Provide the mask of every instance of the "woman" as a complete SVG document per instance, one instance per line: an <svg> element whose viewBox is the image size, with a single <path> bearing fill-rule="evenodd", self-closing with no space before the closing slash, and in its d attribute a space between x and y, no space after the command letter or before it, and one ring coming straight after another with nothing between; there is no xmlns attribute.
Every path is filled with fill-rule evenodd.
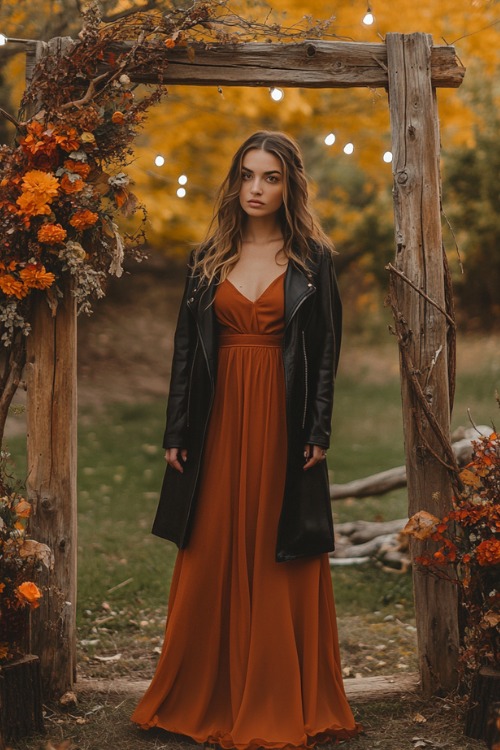
<svg viewBox="0 0 500 750"><path fill-rule="evenodd" d="M164 445L168 464L153 533L176 542L180 549L172 581L164 646L153 682L131 718L143 728L158 727L225 748L242 749L303 747L355 735L359 731L345 698L340 669L334 604L327 553L334 547L326 458L329 442L334 380L340 346L341 308L334 272L331 245L311 214L301 154L295 142L282 133L256 132L239 147L219 194L212 232L198 252L193 254L177 324Z"/></svg>

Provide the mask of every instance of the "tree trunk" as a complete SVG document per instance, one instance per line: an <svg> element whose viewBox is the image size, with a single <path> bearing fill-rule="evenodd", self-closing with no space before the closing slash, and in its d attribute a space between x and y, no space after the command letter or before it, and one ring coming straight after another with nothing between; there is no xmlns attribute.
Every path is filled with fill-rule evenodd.
<svg viewBox="0 0 500 750"><path fill-rule="evenodd" d="M33 304L32 332L28 338L26 376L28 389L27 398L28 497L33 504L30 532L34 539L48 545L53 552L55 564L52 571L42 570L39 580L43 593L40 607L32 612L32 651L40 657L44 698L58 697L72 687L76 666L76 555L77 551L76 504L76 317L75 302L71 295L70 285L67 281L64 286L64 296L53 315L44 296L39 295Z"/></svg>
<svg viewBox="0 0 500 750"><path fill-rule="evenodd" d="M391 33L386 36L389 73L389 98L393 144L393 159L396 256L391 272L391 299L400 351L403 417L410 516L423 508L441 518L452 507L450 474L455 462L449 438L450 413L448 328L450 316L446 309L444 262L441 232L438 117L435 93L431 83L431 37L420 33L405 35ZM458 607L456 586L421 572L415 565L413 569L420 669L424 694L447 693L457 685L458 633ZM412 558L422 553L430 544L412 541Z"/></svg>
<svg viewBox="0 0 500 750"><path fill-rule="evenodd" d="M40 675L40 666L38 658L32 655L27 655L15 661L0 665L0 750L6 748L8 743L15 741L36 731L43 731L43 720Z"/></svg>

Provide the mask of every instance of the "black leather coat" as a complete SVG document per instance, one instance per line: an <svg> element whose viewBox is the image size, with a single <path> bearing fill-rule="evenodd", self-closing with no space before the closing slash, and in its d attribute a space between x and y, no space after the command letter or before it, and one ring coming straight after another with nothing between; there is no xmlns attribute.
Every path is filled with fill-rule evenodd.
<svg viewBox="0 0 500 750"><path fill-rule="evenodd" d="M304 447L307 443L329 448L335 376L341 340L341 306L331 252L314 249L308 262L308 273L290 261L285 276L285 327L283 345L287 424L287 466L285 487L276 541L276 560L280 562L334 550L334 540L327 468L325 460L304 472ZM216 286L188 273L175 335L164 447L188 448L188 457L183 474L167 466L159 504L153 527L153 534L172 540L181 548L186 547L195 514L198 484L205 437L213 400L217 367L217 324L213 303Z"/></svg>

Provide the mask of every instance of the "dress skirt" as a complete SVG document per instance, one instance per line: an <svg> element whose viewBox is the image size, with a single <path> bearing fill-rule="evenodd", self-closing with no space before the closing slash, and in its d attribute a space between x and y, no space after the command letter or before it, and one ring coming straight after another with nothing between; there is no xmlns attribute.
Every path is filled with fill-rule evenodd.
<svg viewBox="0 0 500 750"><path fill-rule="evenodd" d="M156 727L188 736L198 742L245 750L310 747L316 743L345 739L360 732L345 697L341 673L335 611L328 554L279 563L275 562L276 536L284 490L286 466L286 418L282 348L284 295L282 274L254 302L246 298L227 280L219 286L214 304L220 330L216 392L208 430L194 524L187 549L178 552L170 591L168 616L162 652L153 681L131 717L143 729Z"/></svg>

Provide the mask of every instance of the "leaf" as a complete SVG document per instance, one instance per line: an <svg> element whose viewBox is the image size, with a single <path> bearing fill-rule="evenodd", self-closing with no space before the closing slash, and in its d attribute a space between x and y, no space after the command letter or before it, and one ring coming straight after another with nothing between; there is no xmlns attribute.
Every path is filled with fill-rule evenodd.
<svg viewBox="0 0 500 750"><path fill-rule="evenodd" d="M115 247L109 269L109 273L117 277L121 277L123 270L122 264L124 257L124 243L118 230L118 226L113 222L112 224L114 232L115 242Z"/></svg>
<svg viewBox="0 0 500 750"><path fill-rule="evenodd" d="M121 660L123 654L119 653L118 654L107 656L94 656L93 658L100 662L103 662L108 663L115 662Z"/></svg>
<svg viewBox="0 0 500 750"><path fill-rule="evenodd" d="M481 486L481 480L476 474L471 471L467 469L463 469L460 473L459 476L462 481L465 485L471 486L477 488Z"/></svg>
<svg viewBox="0 0 500 750"><path fill-rule="evenodd" d="M413 515L409 520L403 530L403 533L412 536L417 539L422 540L429 538L432 534L436 532L437 525L440 523L440 519L426 511L422 510Z"/></svg>
<svg viewBox="0 0 500 750"><path fill-rule="evenodd" d="M427 722L427 720L422 714L418 713L417 713L413 716L412 720L413 722L418 723L423 723Z"/></svg>
<svg viewBox="0 0 500 750"><path fill-rule="evenodd" d="M26 558L31 557L40 562L47 568L51 570L54 564L54 558L51 550L47 545L31 539L26 539L20 548L19 552L20 558Z"/></svg>

